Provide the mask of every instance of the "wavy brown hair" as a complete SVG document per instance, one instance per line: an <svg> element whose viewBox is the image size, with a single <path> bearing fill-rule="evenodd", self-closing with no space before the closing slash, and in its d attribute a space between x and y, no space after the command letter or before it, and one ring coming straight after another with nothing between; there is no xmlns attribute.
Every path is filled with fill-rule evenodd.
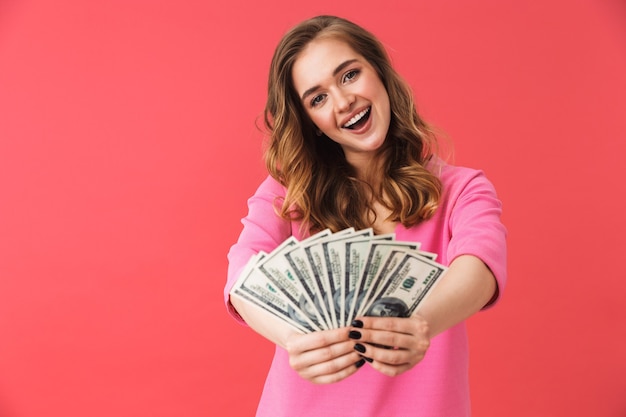
<svg viewBox="0 0 626 417"><path fill-rule="evenodd" d="M424 166L433 156L436 139L433 132L417 113L411 89L393 68L384 47L370 32L347 20L332 16L318 16L300 23L283 37L275 51L270 68L267 100L265 110L265 125L270 135L265 153L265 162L269 173L287 189L286 197L279 204L278 212L283 218L302 221L313 232L327 228L336 231L349 227L360 229L372 227L375 218L374 203L378 202L391 211L389 219L409 227L431 217L437 208L441 193L441 183L437 177ZM315 127L306 113L293 85L292 69L301 52L311 41L323 37L336 39L344 42L361 55L374 67L389 95L391 114L389 130L372 166L382 170L370 174L376 181L358 180L355 170L347 161L340 145L324 135L318 137Z"/></svg>

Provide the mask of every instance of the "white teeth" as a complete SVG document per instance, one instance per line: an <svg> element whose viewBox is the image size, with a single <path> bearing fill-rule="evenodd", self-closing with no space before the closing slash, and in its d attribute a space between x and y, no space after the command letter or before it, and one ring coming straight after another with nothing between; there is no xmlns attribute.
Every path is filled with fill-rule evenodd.
<svg viewBox="0 0 626 417"><path fill-rule="evenodd" d="M358 122L359 120L369 112L370 108L368 108L364 110L356 115L347 122L347 123L342 127L347 128L351 126Z"/></svg>

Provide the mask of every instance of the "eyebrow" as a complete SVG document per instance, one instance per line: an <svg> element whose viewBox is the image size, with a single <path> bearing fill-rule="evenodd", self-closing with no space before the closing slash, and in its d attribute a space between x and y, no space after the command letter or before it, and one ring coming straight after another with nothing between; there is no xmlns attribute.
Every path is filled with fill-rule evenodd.
<svg viewBox="0 0 626 417"><path fill-rule="evenodd" d="M352 59L345 61L336 67L332 73L333 77L337 75L339 73L346 67L358 61L358 59ZM308 89L302 94L301 98L304 102L305 98L321 87L317 85Z"/></svg>

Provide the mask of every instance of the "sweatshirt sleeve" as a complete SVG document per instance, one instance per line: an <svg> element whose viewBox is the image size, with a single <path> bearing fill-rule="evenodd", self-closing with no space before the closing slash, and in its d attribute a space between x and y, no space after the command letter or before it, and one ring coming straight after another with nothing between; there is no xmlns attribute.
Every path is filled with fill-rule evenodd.
<svg viewBox="0 0 626 417"><path fill-rule="evenodd" d="M468 176L459 188L453 191L456 195L455 201L450 218L450 227L451 239L449 244L447 257L449 261L461 255L467 254L476 256L484 262L495 276L498 287L496 295L489 305L493 304L500 296L505 286L507 278L507 256L506 239L507 231L501 221L502 205L491 182L487 179L482 171L473 171L472 175Z"/></svg>
<svg viewBox="0 0 626 417"><path fill-rule="evenodd" d="M241 272L251 257L261 251L270 252L291 235L291 222L280 218L275 210L276 204L280 204L280 199L284 197L285 193L284 187L272 178L268 176L261 184L254 194L248 201L248 214L241 220L243 228L237 242L230 249L228 255L228 267L227 280L224 290L224 298L227 310L235 319L243 324L243 320L236 311L229 300L229 293Z"/></svg>

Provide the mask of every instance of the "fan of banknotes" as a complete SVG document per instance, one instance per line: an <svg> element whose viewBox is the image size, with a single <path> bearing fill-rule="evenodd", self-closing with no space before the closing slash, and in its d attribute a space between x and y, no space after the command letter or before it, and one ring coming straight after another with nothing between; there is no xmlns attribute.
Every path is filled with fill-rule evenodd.
<svg viewBox="0 0 626 417"><path fill-rule="evenodd" d="M413 313L446 271L446 267L436 262L436 254L419 250L420 243L397 241L394 234L374 235L372 228L358 231L350 228L334 233L327 229L299 242L292 236L270 253L260 252L249 261L231 290L230 294L250 302L267 311L303 333L346 326L357 316L383 316L408 317Z"/></svg>

